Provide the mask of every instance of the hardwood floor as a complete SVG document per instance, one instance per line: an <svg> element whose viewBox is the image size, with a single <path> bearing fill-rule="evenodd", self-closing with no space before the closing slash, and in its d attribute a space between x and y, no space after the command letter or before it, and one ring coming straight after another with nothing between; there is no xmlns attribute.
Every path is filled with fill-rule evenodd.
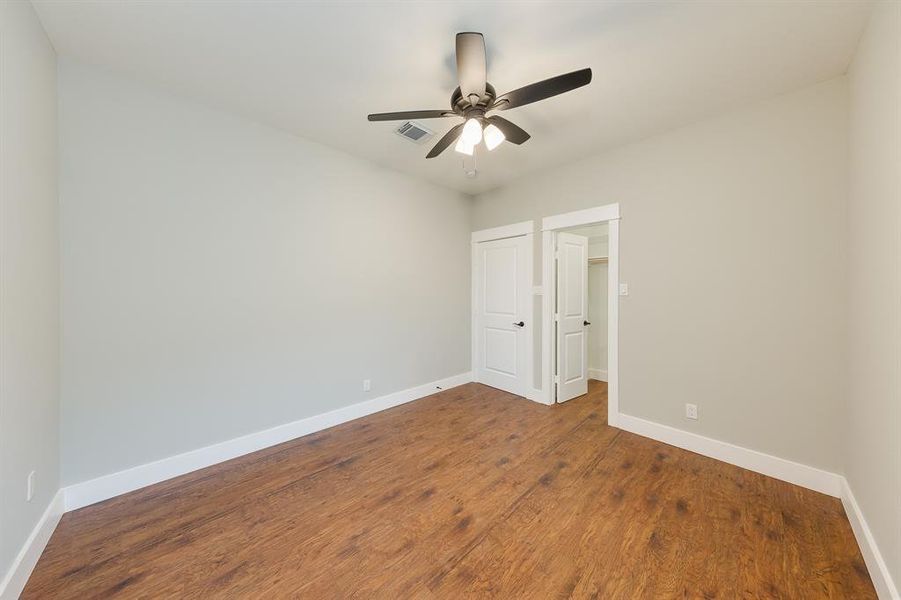
<svg viewBox="0 0 901 600"><path fill-rule="evenodd" d="M587 396L550 408L477 384L470 384L64 515L25 590L22 598L452 598L475 597L532 598L873 598L877 597L839 500L606 426L606 384L593 381Z"/></svg>

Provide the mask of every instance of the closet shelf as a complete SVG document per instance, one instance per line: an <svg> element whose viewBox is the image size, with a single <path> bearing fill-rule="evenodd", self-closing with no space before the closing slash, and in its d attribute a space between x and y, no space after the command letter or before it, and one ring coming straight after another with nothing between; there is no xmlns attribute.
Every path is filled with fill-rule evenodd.
<svg viewBox="0 0 901 600"><path fill-rule="evenodd" d="M609 257L589 257L588 259L588 263L591 264L607 264L609 259L607 258Z"/></svg>

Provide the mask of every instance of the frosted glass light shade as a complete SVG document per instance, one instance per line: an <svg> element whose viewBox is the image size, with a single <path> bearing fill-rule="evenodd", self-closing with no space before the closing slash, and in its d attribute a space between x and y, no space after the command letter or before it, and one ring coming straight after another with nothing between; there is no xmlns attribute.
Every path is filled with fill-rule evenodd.
<svg viewBox="0 0 901 600"><path fill-rule="evenodd" d="M486 147L490 151L492 150L502 143L505 139L503 132L493 124L489 124L484 130L484 139Z"/></svg>
<svg viewBox="0 0 901 600"><path fill-rule="evenodd" d="M480 122L475 119L469 119L465 124L460 139L464 141L467 146L474 146L481 142L482 138L482 127Z"/></svg>
<svg viewBox="0 0 901 600"><path fill-rule="evenodd" d="M455 146L455 151L465 155L472 156L474 151L474 146L466 143L462 134Z"/></svg>

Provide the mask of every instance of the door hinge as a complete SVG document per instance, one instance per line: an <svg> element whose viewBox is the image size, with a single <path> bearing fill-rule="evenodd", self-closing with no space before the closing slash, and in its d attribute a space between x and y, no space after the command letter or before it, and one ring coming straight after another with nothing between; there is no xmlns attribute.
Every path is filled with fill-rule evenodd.
<svg viewBox="0 0 901 600"><path fill-rule="evenodd" d="M560 382L559 375L555 375L554 378L554 382L555 384L559 384Z"/></svg>
<svg viewBox="0 0 901 600"><path fill-rule="evenodd" d="M554 316L554 320L555 322L559 322L560 318L559 317L559 313L555 313Z"/></svg>

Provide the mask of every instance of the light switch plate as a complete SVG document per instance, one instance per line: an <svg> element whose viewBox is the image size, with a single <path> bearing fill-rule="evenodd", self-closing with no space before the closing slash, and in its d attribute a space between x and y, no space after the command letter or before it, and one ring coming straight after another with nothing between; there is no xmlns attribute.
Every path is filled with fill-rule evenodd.
<svg viewBox="0 0 901 600"><path fill-rule="evenodd" d="M619 295L622 296L628 296L629 294L629 288L627 283L620 283L619 286Z"/></svg>

